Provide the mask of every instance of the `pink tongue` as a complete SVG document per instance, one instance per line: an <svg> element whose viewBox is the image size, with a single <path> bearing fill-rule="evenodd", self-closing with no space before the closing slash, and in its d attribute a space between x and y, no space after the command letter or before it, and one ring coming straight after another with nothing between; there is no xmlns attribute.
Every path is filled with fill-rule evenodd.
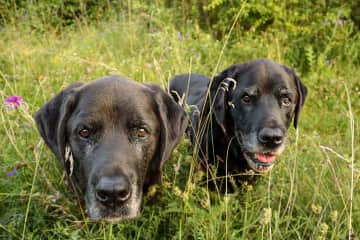
<svg viewBox="0 0 360 240"><path fill-rule="evenodd" d="M257 160L263 163L269 163L275 161L276 157L276 155L268 154L256 153L255 156Z"/></svg>

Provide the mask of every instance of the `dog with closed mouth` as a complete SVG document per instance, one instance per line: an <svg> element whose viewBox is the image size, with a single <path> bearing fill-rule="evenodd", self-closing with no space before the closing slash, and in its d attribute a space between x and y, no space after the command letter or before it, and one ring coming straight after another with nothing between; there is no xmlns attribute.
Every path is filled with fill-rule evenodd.
<svg viewBox="0 0 360 240"><path fill-rule="evenodd" d="M187 126L188 117L184 110L163 90L155 85L137 83L120 76L114 75L95 80L89 83L74 83L55 96L36 113L35 119L39 132L46 143L65 168L71 181L83 193L89 217L93 220L107 220L112 221L137 217L140 212L143 194L152 184L161 184L161 173L163 164L168 160L172 151L179 141Z"/></svg>
<svg viewBox="0 0 360 240"><path fill-rule="evenodd" d="M232 175L239 181L247 180L251 177L242 176L249 170L259 173L269 172L273 167L278 157L284 151L288 128L292 120L295 128L297 127L300 111L304 105L307 93L307 89L292 68L266 59L257 59L245 63L232 65L212 79L204 75L194 74L183 74L175 76L169 83L169 90L174 99L179 102L184 101L190 106L190 112L191 124L187 130L187 134L191 140L192 144L199 146L199 156L204 166L213 165L217 168L217 177Z"/></svg>

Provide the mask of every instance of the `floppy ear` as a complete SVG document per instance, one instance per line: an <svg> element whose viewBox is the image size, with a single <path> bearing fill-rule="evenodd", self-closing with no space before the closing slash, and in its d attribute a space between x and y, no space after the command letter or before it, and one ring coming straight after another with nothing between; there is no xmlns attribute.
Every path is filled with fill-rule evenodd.
<svg viewBox="0 0 360 240"><path fill-rule="evenodd" d="M224 122L227 107L228 109L228 103L229 91L235 90L236 86L236 80L239 74L247 67L247 63L242 64L235 64L231 66L227 69L222 72L218 75L214 77L210 84L210 104L214 107L212 107L215 117L216 121L221 127L223 131L225 131Z"/></svg>
<svg viewBox="0 0 360 240"><path fill-rule="evenodd" d="M45 142L49 147L55 155L61 162L67 171L69 171L65 163L65 156L66 134L66 125L67 121L76 102L74 92L76 88L82 85L82 83L73 83L68 87L55 96L40 109L35 115L35 120L39 131L41 135Z"/></svg>
<svg viewBox="0 0 360 240"><path fill-rule="evenodd" d="M290 68L287 66L283 65L283 66L287 72L291 77L294 81L296 88L298 96L298 100L295 107L294 123L293 121L294 128L297 128L300 111L302 108L305 102L307 94L307 90L306 86L302 83L300 79L292 68Z"/></svg>
<svg viewBox="0 0 360 240"><path fill-rule="evenodd" d="M149 186L157 183L161 183L161 170L164 163L169 159L171 154L173 150L180 140L186 129L188 122L188 117L186 113L182 107L172 99L173 98L163 90L157 86L152 84L143 84L150 88L154 97L155 105L160 125L160 140L158 150L154 159L150 162L149 169L147 176L147 181L146 185Z"/></svg>

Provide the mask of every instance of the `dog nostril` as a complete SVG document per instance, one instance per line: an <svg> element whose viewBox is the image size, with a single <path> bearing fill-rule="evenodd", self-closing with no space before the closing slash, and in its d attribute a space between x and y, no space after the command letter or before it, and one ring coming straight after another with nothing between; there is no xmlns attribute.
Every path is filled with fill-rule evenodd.
<svg viewBox="0 0 360 240"><path fill-rule="evenodd" d="M282 142L282 137L280 136L274 136L273 138L273 142L276 144L281 144Z"/></svg>
<svg viewBox="0 0 360 240"><path fill-rule="evenodd" d="M95 188L96 193L95 194L96 199L100 202L104 204L111 204L120 203L124 202L130 198L131 194L131 189L130 184L126 177L124 176L118 176L114 177L102 177L99 181Z"/></svg>
<svg viewBox="0 0 360 240"><path fill-rule="evenodd" d="M280 137L274 137L272 141L274 144L278 145L282 143L282 138Z"/></svg>
<svg viewBox="0 0 360 240"><path fill-rule="evenodd" d="M128 189L120 191L117 193L117 199L120 201L125 201L129 198L130 194L130 190Z"/></svg>
<svg viewBox="0 0 360 240"><path fill-rule="evenodd" d="M100 191L96 191L95 195L97 200L104 203L109 201L109 197L108 197L106 192Z"/></svg>
<svg viewBox="0 0 360 240"><path fill-rule="evenodd" d="M280 130L282 129L274 128L264 128L260 130L258 137L259 141L263 144L278 145L280 145L283 141L283 132Z"/></svg>

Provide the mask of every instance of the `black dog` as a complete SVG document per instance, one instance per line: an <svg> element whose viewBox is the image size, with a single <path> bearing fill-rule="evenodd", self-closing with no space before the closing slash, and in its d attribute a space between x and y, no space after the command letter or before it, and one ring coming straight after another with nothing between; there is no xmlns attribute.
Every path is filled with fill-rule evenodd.
<svg viewBox="0 0 360 240"><path fill-rule="evenodd" d="M216 166L218 176L233 175L243 175L246 171L251 169L256 172L263 173L271 170L277 157L284 151L287 130L293 117L296 129L300 111L305 101L307 90L293 70L286 66L264 59L258 59L246 63L233 65L218 75L211 82L209 77L196 74L185 74L176 76L171 81L169 87L170 92L176 101L184 100L191 108L191 116L192 124L187 131L193 144L199 145L199 154L201 159L205 160L205 164L211 164ZM248 180L248 177L238 177L237 180Z"/></svg>
<svg viewBox="0 0 360 240"><path fill-rule="evenodd" d="M185 112L170 96L157 86L149 84L139 84L119 76L109 76L86 84L77 83L71 85L57 95L38 111L35 118L39 131L47 144L66 169L77 187L84 193L88 213L91 219L96 220L102 219L115 220L139 216L143 193L150 185L161 183L161 170L163 165L180 139L187 125L187 116Z"/></svg>

